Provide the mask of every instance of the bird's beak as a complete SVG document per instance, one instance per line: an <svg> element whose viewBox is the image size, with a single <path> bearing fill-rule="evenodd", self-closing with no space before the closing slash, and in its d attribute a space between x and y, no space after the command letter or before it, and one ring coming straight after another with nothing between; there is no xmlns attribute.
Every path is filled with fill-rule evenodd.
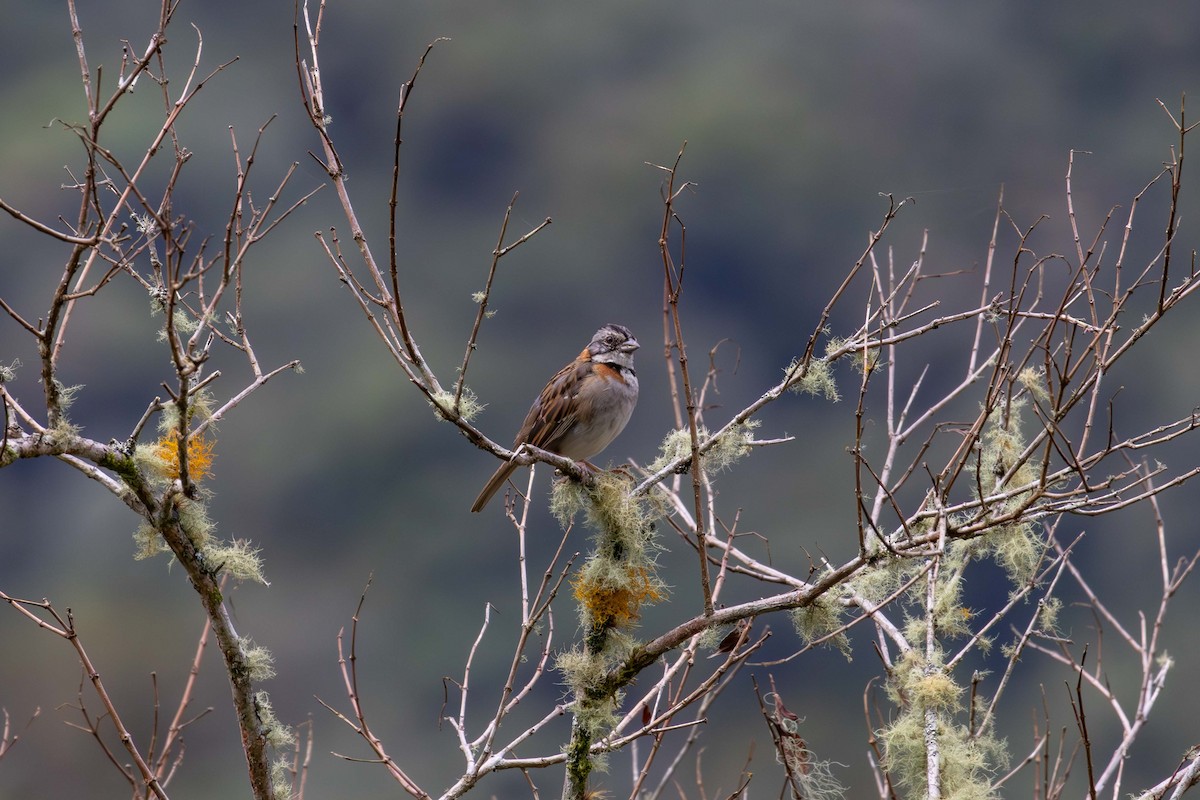
<svg viewBox="0 0 1200 800"><path fill-rule="evenodd" d="M618 348L621 352L631 353L637 350L640 346L636 339L630 338Z"/></svg>

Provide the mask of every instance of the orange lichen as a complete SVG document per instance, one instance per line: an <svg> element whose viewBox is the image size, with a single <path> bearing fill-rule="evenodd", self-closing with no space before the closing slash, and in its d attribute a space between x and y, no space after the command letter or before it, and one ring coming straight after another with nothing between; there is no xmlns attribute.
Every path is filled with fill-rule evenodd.
<svg viewBox="0 0 1200 800"><path fill-rule="evenodd" d="M209 474L214 456L215 442L202 436L196 436L187 439L187 459L189 474L193 481L201 481ZM153 454L163 463L165 473L172 479L177 479L180 475L178 436L173 433L159 439L153 446Z"/></svg>
<svg viewBox="0 0 1200 800"><path fill-rule="evenodd" d="M624 579L619 585L609 585L606 581L588 580L585 573L578 574L573 581L574 595L584 608L593 626L623 626L639 620L641 606L647 602L657 602L664 597L660 583L650 575L647 568L631 566L626 569Z"/></svg>

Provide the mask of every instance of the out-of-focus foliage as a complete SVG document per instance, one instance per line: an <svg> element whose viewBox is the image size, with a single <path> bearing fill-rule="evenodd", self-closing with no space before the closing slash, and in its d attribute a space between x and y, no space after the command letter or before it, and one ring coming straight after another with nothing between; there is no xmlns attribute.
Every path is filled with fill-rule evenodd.
<svg viewBox="0 0 1200 800"><path fill-rule="evenodd" d="M520 190L513 228L524 231L550 215L554 225L504 261L469 384L488 407L478 424L506 442L537 388L600 322L627 323L642 340L640 409L606 457L650 462L671 422L655 342L661 322L658 173L643 162L668 163L687 139L683 175L698 184L681 202L688 231L684 311L694 355L730 337L719 401L734 408L777 378L883 211L877 192L917 199L892 228L897 265L907 265L927 228L932 271L972 270L985 257L999 188L1022 226L1047 213L1040 242L1047 250L1068 248L1063 180L1070 149L1076 150L1075 209L1086 232L1153 177L1174 138L1155 97L1176 109L1181 93L1200 90L1200 4L988 2L488 3L332 2L323 53L333 121L368 234L383 246L396 94L428 41L441 36L408 108L402 164L399 242L410 316L427 354L448 377L460 359L506 202ZM225 536L253 539L272 584L234 590L239 622L274 654L279 675L270 688L277 715L292 725L314 714L318 753L354 750L353 740L313 700L339 698L334 641L370 571L376 575L359 646L364 695L393 752L428 751L424 769L449 775L450 733L436 730L442 675L456 674L489 600L516 625L515 548L498 516L471 517L468 504L495 465L434 419L360 322L310 235L342 221L330 198L320 195L268 243L248 270L247 319L264 362L300 358L307 372L277 378L214 432L210 515ZM21 463L0 473L0 580L7 591L72 607L98 667L139 734L148 731L153 671L166 705L179 693L202 618L165 558L134 561L133 516L63 464ZM291 3L185 2L180 13L203 33L202 74L236 56L238 60L204 87L182 129L192 156L174 211L220 230L235 179L227 126L247 134L275 115L260 153L260 176L299 161L305 187L323 182L295 83ZM77 121L84 108L66 10L46 0L6 12L0 38L0 196L46 221L74 214L67 172L80 150L61 123ZM851 410L802 397L767 413L764 432L798 434L814 459L804 475L773 471L771 452L755 453L753 469L721 477L730 506L749 509L743 524L771 534L776 558L795 565L812 553L852 548ZM125 438L170 370L144 292L121 280L77 309L64 372L80 389L70 419L95 439ZM46 711L0 768L0 796L106 796L123 788L88 737L62 727L71 710ZM73 701L79 678L71 652L13 615L0 613L0 703L17 719ZM245 792L225 681L214 662L203 672L200 702L218 711L191 729L178 794L216 799ZM789 686L789 703L822 729L822 753L847 764L861 760L863 727L855 709L835 707L862 680L834 654L813 659L805 686ZM1178 322L1125 381L1123 404L1149 412L1195 405L1194 329ZM64 254L7 217L0 219L0 293L32 320L59 275ZM123 39L140 49L158 4L118 0L81 9L90 61L115 77ZM313 796L369 797L390 790L382 772L320 756L310 778ZM126 156L145 149L160 89L146 80L112 128ZM36 355L16 324L0 316L0 366L20 358L13 391L37 394ZM767 739L748 690L722 699L724 740ZM180 76L190 60L196 34L178 24L168 54ZM1126 549L1111 569L1116 584L1137 573ZM1197 663L1195 637L1178 637L1177 659ZM499 644L477 660L477 676L506 656ZM1178 714L1195 720L1195 697L1176 694ZM687 557L663 555L662 580ZM740 768L741 750L728 754L729 785ZM705 764L718 773L726 764L711 750ZM930 361L957 351L945 340ZM545 548L558 541L547 517ZM245 367L231 358L229 381Z"/></svg>

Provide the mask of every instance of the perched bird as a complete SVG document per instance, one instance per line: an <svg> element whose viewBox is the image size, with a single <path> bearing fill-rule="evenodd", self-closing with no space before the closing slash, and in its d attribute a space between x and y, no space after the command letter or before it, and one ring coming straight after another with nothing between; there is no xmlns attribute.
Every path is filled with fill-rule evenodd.
<svg viewBox="0 0 1200 800"><path fill-rule="evenodd" d="M582 462L602 452L626 426L637 401L638 383L633 364L633 355L639 344L627 327L608 323L599 329L581 353L550 380L531 407L514 441L513 450L527 444ZM480 512L518 467L513 461L500 465L472 505L472 512Z"/></svg>
<svg viewBox="0 0 1200 800"><path fill-rule="evenodd" d="M720 641L714 651L708 658L713 658L721 655L730 653L747 640L752 623L750 618L743 618L738 620L734 626Z"/></svg>

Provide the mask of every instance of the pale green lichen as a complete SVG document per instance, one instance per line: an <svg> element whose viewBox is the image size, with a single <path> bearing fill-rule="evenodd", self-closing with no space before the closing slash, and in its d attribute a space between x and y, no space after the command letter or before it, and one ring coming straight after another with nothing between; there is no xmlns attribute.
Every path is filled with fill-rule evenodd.
<svg viewBox="0 0 1200 800"><path fill-rule="evenodd" d="M658 472L677 460L689 456L691 452L691 437L688 429L672 429L661 443L658 457L648 465L648 470L652 473Z"/></svg>
<svg viewBox="0 0 1200 800"><path fill-rule="evenodd" d="M798 394L806 394L816 397L823 397L830 402L838 402L841 398L833 376L830 361L823 359L813 359L808 362L807 368L801 377L788 385L789 390ZM786 375L791 376L800 369L800 359L794 359L784 370Z"/></svg>
<svg viewBox="0 0 1200 800"><path fill-rule="evenodd" d="M200 501L179 497L175 501L178 524L206 563L217 573L225 573L240 581L251 581L265 585L269 584L265 577L260 551L245 540L222 541L214 536L215 525L208 516L206 506ZM144 520L134 532L135 550L134 556L136 560L143 560L164 553L170 552L170 548L157 528Z"/></svg>
<svg viewBox="0 0 1200 800"><path fill-rule="evenodd" d="M1027 441L1022 431L1022 413L1026 404L1023 399L1013 399L1007 406L1007 415L999 406L990 413L981 436L979 465L973 485L985 487L983 502L990 517L997 519L997 524L970 546L973 557L991 556L1003 568L1014 587L1019 589L1033 581L1043 560L1045 546L1037 525L1021 517L1037 488L1041 470L1039 462L1025 454Z"/></svg>
<svg viewBox="0 0 1200 800"><path fill-rule="evenodd" d="M809 645L822 640L824 644L838 649L847 660L852 660L852 653L847 635L843 629L842 609L839 603L827 595L822 595L808 605L793 609L790 613L791 619L797 633L805 644Z"/></svg>
<svg viewBox="0 0 1200 800"><path fill-rule="evenodd" d="M0 384L13 381L16 377L17 371L22 365L20 359L14 359L8 366L0 364Z"/></svg>
<svg viewBox="0 0 1200 800"><path fill-rule="evenodd" d="M250 679L256 683L274 678L276 674L273 656L267 648L254 644L250 638L246 637L239 641L246 666Z"/></svg>
<svg viewBox="0 0 1200 800"><path fill-rule="evenodd" d="M711 472L717 472L727 468L750 453L752 449L754 438L754 430L761 424L759 420L747 420L731 428L716 438L704 455L705 469Z"/></svg>
<svg viewBox="0 0 1200 800"><path fill-rule="evenodd" d="M205 390L190 393L187 408L187 425L181 427L179 409L177 405L173 403L167 404L162 408L158 423L158 430L162 435L178 434L181 428L189 427L195 421L202 421L210 419L212 415L214 399L213 395Z"/></svg>
<svg viewBox="0 0 1200 800"><path fill-rule="evenodd" d="M199 322L194 319L182 308L176 307L172 315L172 319L174 331L177 336L187 336L195 332L199 327ZM166 341L168 334L166 324L157 332L157 341L162 342Z"/></svg>
<svg viewBox="0 0 1200 800"><path fill-rule="evenodd" d="M77 398L80 391L84 388L83 384L67 386L54 378L53 383L59 413L53 424L42 434L47 440L60 444L68 442L79 434L80 428L69 421L66 413Z"/></svg>
<svg viewBox="0 0 1200 800"><path fill-rule="evenodd" d="M603 659L599 659L576 648L559 653L555 661L556 669L563 675L564 683L577 694L583 691L586 687L596 685L606 677L608 664Z"/></svg>
<svg viewBox="0 0 1200 800"><path fill-rule="evenodd" d="M554 483L551 493L549 507L550 512L564 528L570 525L577 516L586 510L588 503L587 489L581 483L570 480L559 480Z"/></svg>
<svg viewBox="0 0 1200 800"><path fill-rule="evenodd" d="M160 554L171 552L165 541L156 529L147 522L142 522L133 534L135 542L135 560L144 560Z"/></svg>
<svg viewBox="0 0 1200 800"><path fill-rule="evenodd" d="M1049 394L1046 385L1046 373L1044 368L1027 367L1018 374L1018 381L1038 402L1049 402Z"/></svg>
<svg viewBox="0 0 1200 800"><path fill-rule="evenodd" d="M1062 600L1053 596L1048 596L1039 601L1037 620L1039 632L1047 636L1057 636L1061 635L1058 627L1059 617L1062 607Z"/></svg>
<svg viewBox="0 0 1200 800"><path fill-rule="evenodd" d="M271 778L272 790L275 800L292 800L293 796L294 769L291 758L285 756L281 756L272 762L271 769Z"/></svg>
<svg viewBox="0 0 1200 800"><path fill-rule="evenodd" d="M455 413L462 419L469 422L478 416L483 410L485 406L471 390L464 387L456 406L454 392L446 391L435 393L430 402L438 419L451 419Z"/></svg>
<svg viewBox="0 0 1200 800"><path fill-rule="evenodd" d="M1016 398L1005 404L1001 403L989 413L979 440L980 453L974 486L985 486L985 495L1006 495L991 504L990 509L994 513L1002 513L1020 509L1032 490L1016 491L1010 490L1035 485L1039 476L1040 463L1024 453L1028 443L1022 429L1022 414L1026 403L1025 399Z"/></svg>
<svg viewBox="0 0 1200 800"><path fill-rule="evenodd" d="M602 536L617 542L629 552L635 554L653 549L652 520L661 513L661 509L645 496L634 497L630 492L633 482L625 475L618 472L600 472L593 477L593 484L589 487L572 480L558 480L552 488L550 510L564 528L582 511L587 526Z"/></svg>
<svg viewBox="0 0 1200 800"><path fill-rule="evenodd" d="M254 696L256 709L262 732L270 746L278 750L294 747L296 740L294 731L279 720L275 714L268 693L264 691L257 691Z"/></svg>
<svg viewBox="0 0 1200 800"><path fill-rule="evenodd" d="M915 560L896 557L880 545L878 553L873 553L874 557L869 567L862 570L846 583L847 589L872 605L878 605L896 592L918 572L924 567Z"/></svg>
<svg viewBox="0 0 1200 800"><path fill-rule="evenodd" d="M1034 580L1043 560L1046 546L1039 534L1037 524L1030 522L1015 522L1016 523L998 525L987 531L984 535L971 540L959 540L950 548L950 552L974 559L992 558L1005 572L1015 591L1027 586Z"/></svg>
<svg viewBox="0 0 1200 800"><path fill-rule="evenodd" d="M972 732L954 720L961 711L965 690L937 663L929 664L915 652L909 652L893 669L887 690L889 695L902 709L889 725L877 732L884 748L884 765L895 782L913 796L924 796L927 782L926 765L931 745L937 748L941 770L938 779L942 797L948 800L983 800L996 796L991 788L992 777L1008 766L1009 758L1005 742L989 730Z"/></svg>
<svg viewBox="0 0 1200 800"><path fill-rule="evenodd" d="M558 656L556 663L572 693L574 721L570 743L565 746L567 779L572 791L584 792L591 770L604 768L603 759L591 749L617 721L622 693L609 685L610 672L634 647L629 632L638 619L644 604L662 599L667 589L656 573L653 517L659 512L649 498L632 496L633 481L621 471L596 474L588 487L569 480L558 481L552 495L551 508L566 528L581 511L594 532L592 552L571 581L584 631L583 646Z"/></svg>
<svg viewBox="0 0 1200 800"><path fill-rule="evenodd" d="M599 473L590 489L570 481L559 482L553 493L551 507L564 523L582 509L589 527L596 531L594 550L572 580L574 594L580 605L581 622L585 627L598 626L625 628L638 620L643 605L665 599L667 588L658 577L655 558L658 549L653 536L652 516L655 510L648 498L632 496L630 479L618 473Z"/></svg>
<svg viewBox="0 0 1200 800"><path fill-rule="evenodd" d="M131 216L136 230L141 234L148 238L152 239L158 236L160 232L159 226L154 216L149 213L143 214L133 213Z"/></svg>
<svg viewBox="0 0 1200 800"><path fill-rule="evenodd" d="M265 578L263 563L260 554L261 550L253 547L249 541L239 539L228 543L212 543L205 552L205 556L208 561L218 566L221 572L227 573L237 580L250 581L269 586L269 582Z"/></svg>
<svg viewBox="0 0 1200 800"><path fill-rule="evenodd" d="M709 442L713 435L702 425L697 428L697 443L704 448L701 459L703 469L708 473L718 472L727 468L750 453L753 447L754 431L761 425L760 421L751 419L733 426ZM692 439L689 429L676 429L667 434L660 446L659 455L648 467L650 472L657 472L682 459L690 458L692 451Z"/></svg>
<svg viewBox="0 0 1200 800"><path fill-rule="evenodd" d="M201 502L184 498L178 498L176 505L180 527L189 538L198 550L203 551L209 546L215 526L208 515L206 506Z"/></svg>
<svg viewBox="0 0 1200 800"><path fill-rule="evenodd" d="M79 384L67 386L55 379L54 384L58 398L60 410L65 412L74 403L80 391L84 388L84 384Z"/></svg>

